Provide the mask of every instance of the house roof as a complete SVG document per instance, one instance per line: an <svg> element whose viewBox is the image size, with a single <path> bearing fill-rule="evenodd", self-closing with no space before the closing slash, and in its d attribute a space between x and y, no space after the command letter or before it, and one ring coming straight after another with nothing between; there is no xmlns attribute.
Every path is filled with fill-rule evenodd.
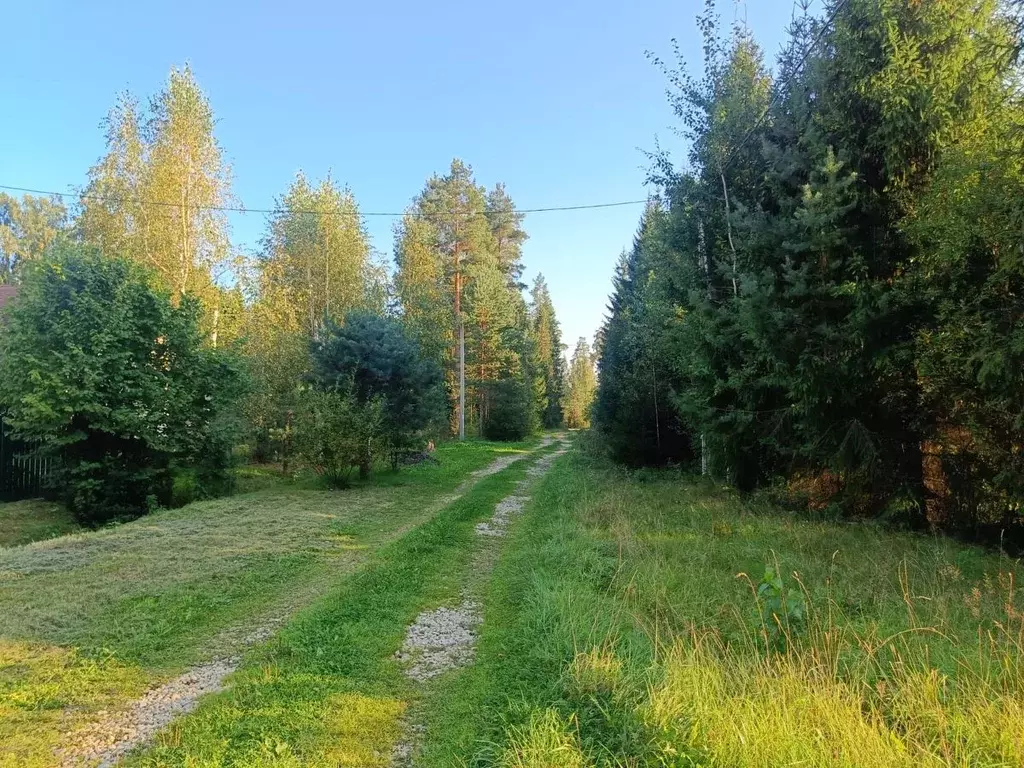
<svg viewBox="0 0 1024 768"><path fill-rule="evenodd" d="M17 286L11 285L0 285L0 310L12 299L17 295L18 291Z"/></svg>

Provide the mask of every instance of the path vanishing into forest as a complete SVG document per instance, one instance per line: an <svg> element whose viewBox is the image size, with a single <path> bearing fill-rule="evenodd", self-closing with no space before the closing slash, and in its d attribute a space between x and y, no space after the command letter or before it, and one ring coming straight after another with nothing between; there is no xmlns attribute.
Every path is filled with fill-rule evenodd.
<svg viewBox="0 0 1024 768"><path fill-rule="evenodd" d="M252 661L301 638L303 619L353 580L381 580L381 556L393 549L414 548L425 533L447 535L455 525L474 534L460 547L471 560L458 600L432 606L432 580L402 584L419 590L419 603L383 660L399 661L406 679L416 684L470 661L480 615L472 584L486 577L496 549L525 499L523 493L563 450L550 436L516 451L486 443L442 456L440 467L418 466L393 485L359 487L345 492L275 490L197 504L118 527L0 550L0 721L0 766L130 766L148 752L164 752L191 716L202 718L206 701L213 707L233 690L233 675ZM404 765L415 748L416 718L412 711L401 716L401 738L373 753ZM207 765L185 744L172 757L161 755L156 764ZM53 700L41 712L18 704L48 694ZM494 502L491 488L512 482L515 489ZM358 619L374 622L371 608Z"/></svg>

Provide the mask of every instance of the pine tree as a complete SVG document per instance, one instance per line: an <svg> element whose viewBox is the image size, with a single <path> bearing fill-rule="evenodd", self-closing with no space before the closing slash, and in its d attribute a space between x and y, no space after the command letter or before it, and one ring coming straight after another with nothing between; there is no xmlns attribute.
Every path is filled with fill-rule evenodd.
<svg viewBox="0 0 1024 768"><path fill-rule="evenodd" d="M517 213L513 202L507 193L504 184L499 183L487 194L486 205L486 212L494 239L498 266L508 279L510 287L520 292L525 287L521 282L523 268L522 261L522 244L528 238L522 227L524 215Z"/></svg>
<svg viewBox="0 0 1024 768"><path fill-rule="evenodd" d="M490 383L505 377L524 376L523 320L524 315L518 280L522 271L520 245L525 239L521 219L501 184L489 194L475 182L470 167L455 159L447 175L431 177L396 230L396 288L404 322L425 353L441 364L445 374L453 432L460 434L465 423L470 431L479 431L486 415ZM463 347L465 364L465 407L460 400Z"/></svg>

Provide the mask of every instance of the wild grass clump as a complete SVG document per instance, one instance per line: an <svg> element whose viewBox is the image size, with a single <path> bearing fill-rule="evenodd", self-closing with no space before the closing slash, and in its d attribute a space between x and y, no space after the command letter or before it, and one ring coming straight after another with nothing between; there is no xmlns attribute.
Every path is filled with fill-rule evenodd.
<svg viewBox="0 0 1024 768"><path fill-rule="evenodd" d="M502 768L585 768L588 764L581 750L577 733L572 723L564 721L556 711L548 709L532 716L525 726L514 728L510 734L509 745L501 757L499 764Z"/></svg>
<svg viewBox="0 0 1024 768"><path fill-rule="evenodd" d="M713 763L734 766L793 765L921 766L930 765L1024 765L1024 701L1022 697L1021 628L1001 626L979 634L978 643L957 650L957 672L946 674L930 663L927 645L919 642L916 633L939 634L942 628L919 626L903 636L880 639L853 631L836 616L815 615L805 638L795 639L783 653L771 650L752 653L727 645L711 630L668 640L654 668L660 679L649 685L643 714L649 725L666 735L666 743L675 747L698 747Z"/></svg>

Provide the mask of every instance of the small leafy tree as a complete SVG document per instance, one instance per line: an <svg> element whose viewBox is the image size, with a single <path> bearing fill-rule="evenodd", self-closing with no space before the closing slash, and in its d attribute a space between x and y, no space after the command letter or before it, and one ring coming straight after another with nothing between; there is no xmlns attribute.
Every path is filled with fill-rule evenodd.
<svg viewBox="0 0 1024 768"><path fill-rule="evenodd" d="M350 383L327 390L311 387L304 390L300 407L296 415L295 444L299 453L313 470L331 487L343 488L348 486L353 471L357 468L363 478L369 474L373 456L382 439L382 426L385 420L385 404L382 398L376 397L364 402L359 401Z"/></svg>
<svg viewBox="0 0 1024 768"><path fill-rule="evenodd" d="M487 439L501 441L515 441L524 439L536 429L535 404L531 387L519 378L509 377L498 380L491 385L488 410L484 422L484 435Z"/></svg>
<svg viewBox="0 0 1024 768"><path fill-rule="evenodd" d="M62 242L26 272L18 299L12 306L0 342L0 399L7 407L6 419L17 437L40 444L40 451L61 459L53 482L65 497L68 508L81 521L92 524L136 516L170 500L172 461L199 463L206 485L224 477L231 443L224 416L241 383L240 371L232 358L204 344L199 327L200 306L187 296L175 307L166 292L153 288L150 273L127 260L106 257L91 247Z"/></svg>
<svg viewBox="0 0 1024 768"><path fill-rule="evenodd" d="M422 357L418 345L406 335L400 323L393 319L353 311L347 316L343 326L327 321L320 339L313 344L313 381L320 390L344 392L351 395L358 406L378 404L382 411L378 444L388 453L392 466L397 469L402 455L416 448L432 425L439 425L445 417L442 373L437 364Z"/></svg>

